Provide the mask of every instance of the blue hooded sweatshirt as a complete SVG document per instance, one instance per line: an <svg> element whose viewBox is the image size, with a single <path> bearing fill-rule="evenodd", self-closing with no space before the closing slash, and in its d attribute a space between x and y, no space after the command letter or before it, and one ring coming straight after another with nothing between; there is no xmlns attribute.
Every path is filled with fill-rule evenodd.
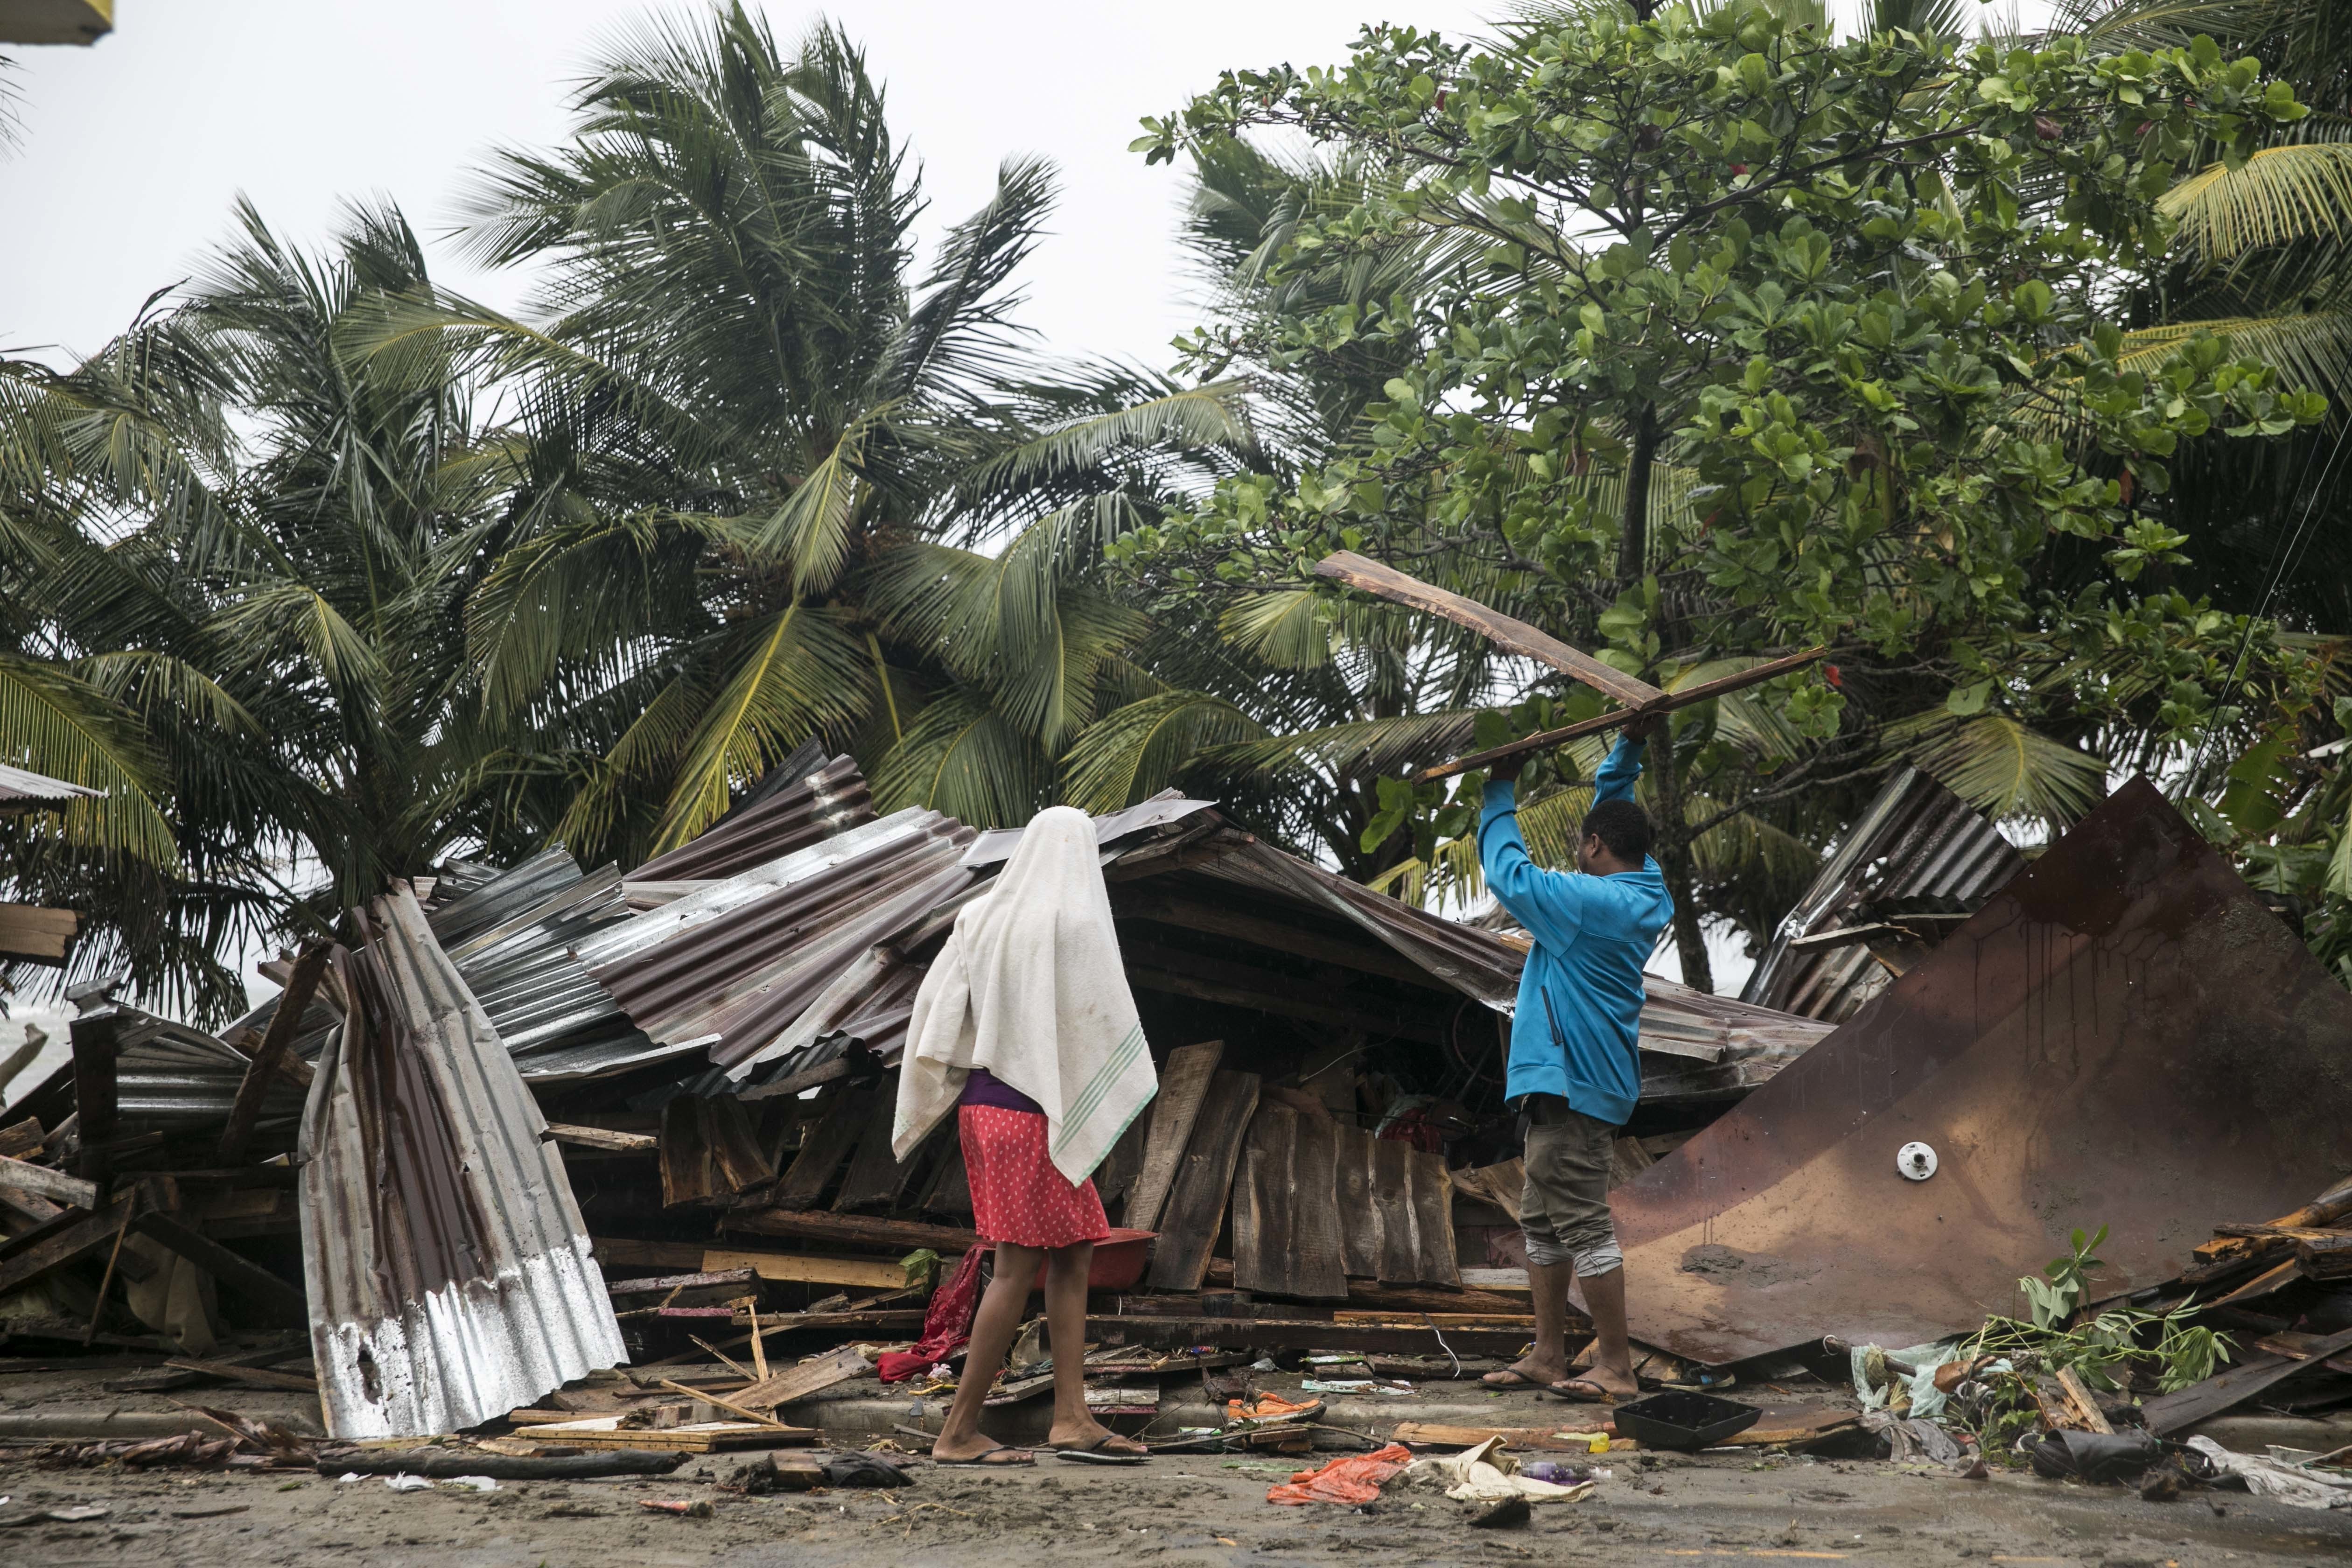
<svg viewBox="0 0 2352 1568"><path fill-rule="evenodd" d="M1606 877L1541 869L1529 858L1517 821L1514 784L1495 780L1486 786L1478 837L1486 886L1532 937L1513 1019L1506 1094L1510 1100L1533 1092L1562 1096L1571 1109L1616 1126L1627 1121L1639 1096L1638 1030L1643 1000L1643 969L1674 909L1655 860L1645 857L1642 869ZM1622 735L1594 780L1593 802L1631 798L1641 770L1643 744Z"/></svg>

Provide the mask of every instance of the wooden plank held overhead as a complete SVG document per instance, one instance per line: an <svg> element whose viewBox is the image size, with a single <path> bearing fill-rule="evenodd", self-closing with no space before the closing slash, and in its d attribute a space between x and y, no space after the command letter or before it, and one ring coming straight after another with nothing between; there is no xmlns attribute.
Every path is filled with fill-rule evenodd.
<svg viewBox="0 0 2352 1568"><path fill-rule="evenodd" d="M1304 1299L1344 1300L1348 1294L1335 1179L1338 1127L1328 1118L1307 1115L1285 1104L1261 1104L1251 1124L1233 1194L1234 1284L1243 1290Z"/></svg>
<svg viewBox="0 0 2352 1568"><path fill-rule="evenodd" d="M1666 693L1507 615L1351 552L1340 551L1324 558L1315 568L1317 574L1389 601L1439 616L1476 633L1507 652L1536 659L1637 710L1646 710L1665 700Z"/></svg>
<svg viewBox="0 0 2352 1568"><path fill-rule="evenodd" d="M1200 1289L1223 1222L1235 1167L1259 1098L1259 1075L1219 1070L1212 1079L1168 1201L1156 1226L1135 1226L1131 1228L1156 1228L1159 1234L1149 1281L1153 1289L1189 1292Z"/></svg>
<svg viewBox="0 0 2352 1568"><path fill-rule="evenodd" d="M1580 736L1624 725L1647 714L1669 712L1759 684L1817 660L1828 650L1823 646L1769 661L1744 671L1669 692L1631 677L1528 625L1471 600L1351 552L1339 552L1317 563L1317 574L1391 602L1435 615L1480 634L1504 651L1535 659L1622 703L1622 709L1423 770L1414 776L1421 783L1450 776L1527 752L1549 748Z"/></svg>

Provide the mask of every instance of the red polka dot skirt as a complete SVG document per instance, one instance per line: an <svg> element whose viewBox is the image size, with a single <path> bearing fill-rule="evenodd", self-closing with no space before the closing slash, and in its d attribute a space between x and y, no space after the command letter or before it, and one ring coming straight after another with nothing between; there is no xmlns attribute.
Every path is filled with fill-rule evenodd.
<svg viewBox="0 0 2352 1568"><path fill-rule="evenodd" d="M1102 1204L1091 1179L1074 1186L1053 1163L1047 1151L1047 1118L1043 1114L969 1103L959 1108L959 1130L973 1208L975 1228L985 1240L1025 1247L1055 1248L1107 1239L1110 1230Z"/></svg>

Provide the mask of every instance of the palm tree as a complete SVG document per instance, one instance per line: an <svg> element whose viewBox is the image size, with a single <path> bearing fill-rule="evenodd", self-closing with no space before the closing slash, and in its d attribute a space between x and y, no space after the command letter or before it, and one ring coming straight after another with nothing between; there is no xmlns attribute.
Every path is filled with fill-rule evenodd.
<svg viewBox="0 0 2352 1568"><path fill-rule="evenodd" d="M83 968L126 963L135 982L209 1017L242 1005L242 983L220 960L266 932L326 929L335 914L457 846L521 847L548 828L568 769L520 726L486 723L464 649L464 605L488 569L502 528L497 450L480 447L465 366L428 341L379 353L387 310L430 289L419 244L396 210L354 209L329 253L310 258L288 247L247 207L240 232L184 294L68 374L21 363L0 367L0 565L12 581L0 662L0 721L45 771L109 788L102 828L18 842L8 874L19 886L79 892L104 936L83 950Z"/></svg>
<svg viewBox="0 0 2352 1568"><path fill-rule="evenodd" d="M992 201L950 229L919 285L913 268L919 188L861 53L836 29L821 26L791 52L739 5L692 21L654 20L615 39L579 92L573 138L554 153L505 153L474 192L469 243L486 261L542 267L534 326L446 297L387 324L379 353L425 336L475 353L529 415L503 454L512 471L501 553L467 610L467 646L487 721L571 726L597 754L559 829L575 847L635 856L679 844L725 811L732 792L814 733L849 747L867 764L885 805L923 803L984 825L1022 819L1058 792L1057 758L1105 710L1157 686L1128 656L1149 626L1102 589L1102 547L1249 448L1235 388L1186 388L1115 365L1047 363L1014 329L1015 277L1051 208L1052 171L1034 159L1007 163Z"/></svg>

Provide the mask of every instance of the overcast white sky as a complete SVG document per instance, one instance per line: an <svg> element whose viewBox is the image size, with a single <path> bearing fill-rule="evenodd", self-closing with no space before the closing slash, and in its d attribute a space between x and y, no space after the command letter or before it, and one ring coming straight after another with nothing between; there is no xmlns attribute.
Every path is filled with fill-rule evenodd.
<svg viewBox="0 0 2352 1568"><path fill-rule="evenodd" d="M231 201L244 192L282 234L315 242L345 195L389 194L429 237L447 233L466 175L498 143L553 144L565 130L567 89L603 37L649 12L691 13L696 0L403 0L398 4L320 4L318 0L119 0L116 32L91 47L20 50L22 148L0 164L0 200L11 242L0 247L0 348L92 351L228 229ZM1040 152L1061 166L1066 190L1055 232L1031 265L1027 320L1057 345L1168 363L1167 342L1191 325L1169 240L1181 179L1125 151L1143 114L1163 114L1230 67L1337 61L1360 24L1385 13L1377 0L1201 0L1181 6L1032 0L986 5L925 0L852 0L830 7L780 2L760 7L787 40L828 14L865 43L888 89L891 121L924 166L930 233L985 201L1001 158ZM442 244L436 257L441 279L508 307L520 303L521 280L469 271ZM1418 25L1460 29L1489 8L1460 0L1407 0L1395 14Z"/></svg>
<svg viewBox="0 0 2352 1568"><path fill-rule="evenodd" d="M428 239L447 234L466 175L498 143L553 144L565 131L567 89L603 37L649 12L690 13L701 0L118 0L118 30L93 47L17 50L24 145L0 161L0 208L10 242L0 246L0 350L49 349L48 359L92 351L128 321L149 294L186 276L198 254L228 233L230 202L244 192L283 236L315 244L346 195L390 195ZM1125 151L1141 115L1166 113L1227 68L1337 62L1362 22L1384 18L1461 32L1500 8L1499 0L1202 0L1180 6L1056 0L849 0L829 7L775 0L760 7L786 39L829 14L864 42L888 89L892 122L925 167L929 234L980 205L1005 155L1038 152L1056 161L1066 184L1056 230L1031 264L1027 321L1057 346L1167 363L1169 340L1193 325L1171 238L1181 177ZM521 303L523 279L471 271L436 245L440 279L508 308Z"/></svg>

